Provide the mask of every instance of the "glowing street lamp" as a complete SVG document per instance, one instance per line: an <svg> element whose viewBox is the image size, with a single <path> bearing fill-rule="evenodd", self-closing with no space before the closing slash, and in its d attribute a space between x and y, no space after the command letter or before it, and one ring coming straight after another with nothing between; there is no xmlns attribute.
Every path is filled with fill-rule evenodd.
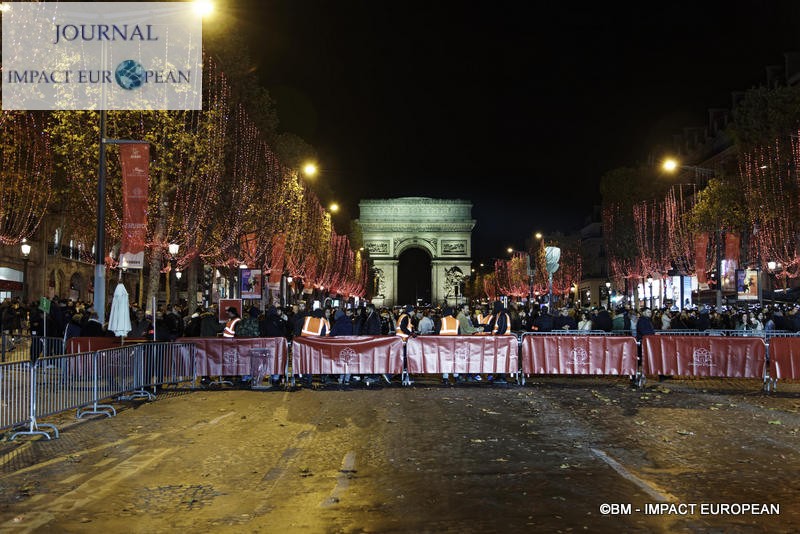
<svg viewBox="0 0 800 534"><path fill-rule="evenodd" d="M303 172L307 177L312 178L316 176L318 172L318 168L317 168L316 164L310 162L305 164L303 168Z"/></svg>
<svg viewBox="0 0 800 534"><path fill-rule="evenodd" d="M193 0L193 8L196 14L202 17L205 17L211 14L214 10L214 4L209 0Z"/></svg>
<svg viewBox="0 0 800 534"><path fill-rule="evenodd" d="M31 246L24 237L23 237L20 248L23 259L24 268L23 271L23 290L22 297L23 305L27 305L28 291L28 286L27 275L29 258L31 251Z"/></svg>
<svg viewBox="0 0 800 534"><path fill-rule="evenodd" d="M339 205L335 202L330 204L329 209L332 213L335 213L339 211Z"/></svg>

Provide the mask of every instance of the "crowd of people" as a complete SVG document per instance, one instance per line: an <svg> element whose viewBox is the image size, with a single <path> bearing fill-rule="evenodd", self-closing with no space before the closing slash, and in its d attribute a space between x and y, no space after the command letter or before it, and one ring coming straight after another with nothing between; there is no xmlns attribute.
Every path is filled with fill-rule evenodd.
<svg viewBox="0 0 800 534"><path fill-rule="evenodd" d="M257 305L246 307L241 318L235 308L226 309L227 321L220 321L216 304L191 311L184 305L165 305L156 310L155 317L134 303L130 308L132 328L127 337L171 342L180 337L293 337L301 335L306 317L316 315L326 320L330 326L324 335L433 335L441 333L443 318L452 315L458 322L460 335L492 333L500 313L502 321L508 320L502 332L544 332L564 330L619 332L641 337L639 324L642 318L655 330L707 330L800 331L800 304L728 305L719 308L707 305L689 306L680 311L677 307L636 310L630 304L607 310L604 306L589 308L565 307L550 311L545 305L531 309L520 303L511 303L506 309L500 302L475 306L465 304L457 307L376 307L370 303L359 307L320 306L311 311L302 300L297 304L282 308L270 306L263 310ZM39 308L39 301L26 306L17 299L6 298L0 305L0 323L3 334L45 335L45 319L47 337L93 337L111 335L101 323L91 304L70 299L52 299L49 314L44 314ZM233 318L236 324L226 333L224 328Z"/></svg>

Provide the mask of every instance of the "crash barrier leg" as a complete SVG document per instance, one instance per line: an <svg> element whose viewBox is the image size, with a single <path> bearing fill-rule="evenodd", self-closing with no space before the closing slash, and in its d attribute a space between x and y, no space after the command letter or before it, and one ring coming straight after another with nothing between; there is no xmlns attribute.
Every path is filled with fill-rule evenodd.
<svg viewBox="0 0 800 534"><path fill-rule="evenodd" d="M144 399L150 401L155 400L156 396L144 389L148 384L149 380L145 380L145 353L142 349L142 345L133 346L130 355L130 360L132 364L132 371L131 376L133 380L133 390L126 395L120 395L119 400L127 401L139 399Z"/></svg>
<svg viewBox="0 0 800 534"><path fill-rule="evenodd" d="M281 373L274 371L282 370L285 384L287 380L289 369L289 364L288 357L281 363L279 356L275 354L275 350L271 348L250 348L250 359L251 389L258 390L267 390L273 388L272 379L274 375L281 377ZM266 386L261 385L265 378L270 383Z"/></svg>
<svg viewBox="0 0 800 534"><path fill-rule="evenodd" d="M27 423L29 429L16 432L8 439L11 441L22 435L41 435L45 437L49 440L51 439L51 434L41 429L48 428L52 429L55 438L60 437L57 428L53 425L41 423L37 422L37 372L39 368L39 361L35 361L28 362L29 370L29 415Z"/></svg>
<svg viewBox="0 0 800 534"><path fill-rule="evenodd" d="M764 380L766 363L766 345L764 337L684 336L647 335L642 339L643 351L643 373L647 375L660 375L725 378L754 378Z"/></svg>
<svg viewBox="0 0 800 534"><path fill-rule="evenodd" d="M401 386L409 386L413 384L408 368L407 347L407 339L403 343L403 366L401 376ZM386 378L387 382L391 382L390 381L387 376Z"/></svg>
<svg viewBox="0 0 800 534"><path fill-rule="evenodd" d="M105 373L101 372L100 365L101 356L99 352L94 352L91 359L92 377L92 403L88 406L77 409L76 417L80 419L87 415L105 415L108 417L116 416L117 412L113 406L99 403L101 399L107 398L106 394L101 397L101 386L100 384L101 376L106 380L110 380L110 372L106 371Z"/></svg>

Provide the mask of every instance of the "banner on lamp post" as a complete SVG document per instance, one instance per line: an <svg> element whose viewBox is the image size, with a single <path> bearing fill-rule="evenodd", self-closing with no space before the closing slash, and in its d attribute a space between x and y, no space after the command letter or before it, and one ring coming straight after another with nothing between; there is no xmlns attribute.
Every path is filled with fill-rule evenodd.
<svg viewBox="0 0 800 534"><path fill-rule="evenodd" d="M120 253L120 266L129 269L142 269L144 264L144 251L146 240L149 175L149 145L145 143L120 144L120 155L122 172L123 192L123 210L122 233Z"/></svg>

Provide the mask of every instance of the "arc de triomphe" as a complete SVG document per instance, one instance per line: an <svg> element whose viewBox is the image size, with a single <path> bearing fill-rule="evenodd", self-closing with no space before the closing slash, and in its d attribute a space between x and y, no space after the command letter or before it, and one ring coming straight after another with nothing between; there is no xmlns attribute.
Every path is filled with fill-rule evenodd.
<svg viewBox="0 0 800 534"><path fill-rule="evenodd" d="M471 232L476 222L471 217L472 202L461 200L453 200L411 197L392 199L364 200L359 203L360 218L356 222L361 228L364 246L369 252L375 274L376 287L373 302L378 305L390 306L403 303L398 302L398 265L400 255L410 248L420 248L431 257L431 274L432 304L438 304L446 300L452 305L457 300L453 282L460 276L469 277L471 267Z"/></svg>

